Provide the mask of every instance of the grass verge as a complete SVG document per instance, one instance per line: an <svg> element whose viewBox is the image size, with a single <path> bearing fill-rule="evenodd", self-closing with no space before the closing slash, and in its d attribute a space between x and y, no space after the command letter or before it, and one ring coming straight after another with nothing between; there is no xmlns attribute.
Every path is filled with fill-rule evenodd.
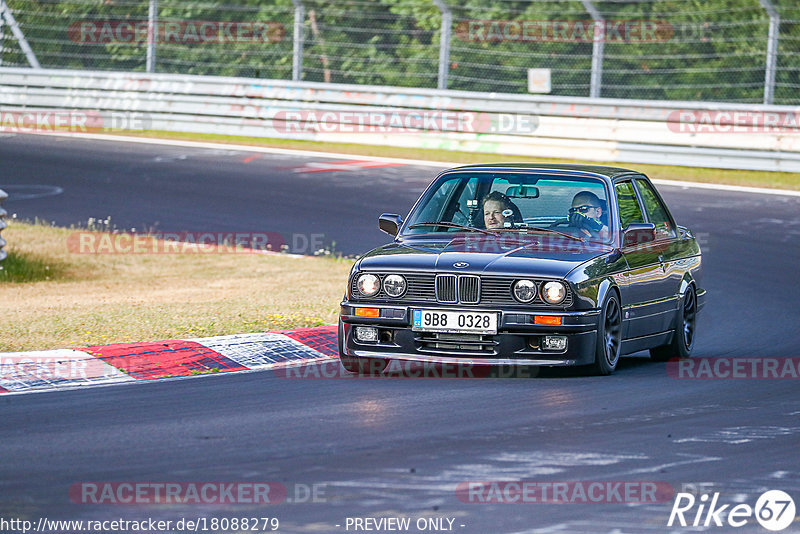
<svg viewBox="0 0 800 534"><path fill-rule="evenodd" d="M280 254L212 253L75 255L67 250L67 238L76 230L11 220L3 235L8 242L9 257L1 263L0 280L0 352L84 347L88 345L190 338L334 324L352 260L327 257L296 257Z"/></svg>
<svg viewBox="0 0 800 534"><path fill-rule="evenodd" d="M159 131L152 131L139 134L121 133L128 136L166 139L187 140L293 149L372 156L404 158L469 164L502 161L601 164L617 165L643 172L653 179L678 180L744 186L800 190L800 177L797 173L735 170L691 167L656 165L620 162L604 163L586 160L563 160L537 156L523 156L466 152L435 149L420 149L396 147L308 141L194 133L183 133Z"/></svg>

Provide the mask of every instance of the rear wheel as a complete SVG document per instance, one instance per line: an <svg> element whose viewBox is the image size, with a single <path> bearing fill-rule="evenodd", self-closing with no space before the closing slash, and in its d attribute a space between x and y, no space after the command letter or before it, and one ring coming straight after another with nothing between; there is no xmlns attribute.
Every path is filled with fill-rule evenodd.
<svg viewBox="0 0 800 534"><path fill-rule="evenodd" d="M619 300L614 292L610 292L604 303L599 321L595 359L592 370L596 375L610 375L615 371L620 355L621 349L622 315Z"/></svg>
<svg viewBox="0 0 800 534"><path fill-rule="evenodd" d="M672 342L668 345L650 349L650 358L655 361L665 361L675 358L688 358L691 354L694 344L696 328L697 302L696 293L693 286L690 285L685 292L681 305L676 313L676 327L674 331Z"/></svg>
<svg viewBox="0 0 800 534"><path fill-rule="evenodd" d="M384 369L388 363L385 359L368 358L364 358L346 355L344 351L344 330L343 323L340 318L338 328L338 351L341 364L347 372L358 374L380 374Z"/></svg>

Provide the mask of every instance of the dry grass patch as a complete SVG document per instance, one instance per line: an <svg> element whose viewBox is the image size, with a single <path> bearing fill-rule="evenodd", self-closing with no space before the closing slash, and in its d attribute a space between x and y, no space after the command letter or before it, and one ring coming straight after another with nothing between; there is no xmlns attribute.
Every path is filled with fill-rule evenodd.
<svg viewBox="0 0 800 534"><path fill-rule="evenodd" d="M294 257L278 254L208 253L160 254L75 254L67 250L67 239L75 230L12 221L3 233L12 262L0 264L0 300L3 304L0 316L0 352L60 348L77 348L95 344L189 338L334 324L352 260L323 257Z"/></svg>

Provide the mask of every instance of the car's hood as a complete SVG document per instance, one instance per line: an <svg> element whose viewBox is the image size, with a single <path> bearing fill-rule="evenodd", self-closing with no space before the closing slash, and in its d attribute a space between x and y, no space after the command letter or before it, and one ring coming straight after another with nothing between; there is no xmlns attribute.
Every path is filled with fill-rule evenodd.
<svg viewBox="0 0 800 534"><path fill-rule="evenodd" d="M406 239L374 249L363 257L359 269L376 270L399 270L441 272L456 272L478 274L517 275L524 274L556 278L563 277L580 264L611 251L611 246L560 238L556 239L524 236L507 236L497 237L471 234L446 240L433 240L429 238Z"/></svg>

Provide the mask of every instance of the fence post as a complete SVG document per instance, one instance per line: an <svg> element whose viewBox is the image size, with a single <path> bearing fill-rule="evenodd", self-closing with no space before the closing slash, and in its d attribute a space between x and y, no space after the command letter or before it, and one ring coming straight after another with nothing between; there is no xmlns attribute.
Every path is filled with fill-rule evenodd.
<svg viewBox="0 0 800 534"><path fill-rule="evenodd" d="M439 68L438 71L438 89L448 89L448 83L450 46L452 19L452 13L445 0L434 0L435 5L439 8L442 18L440 36Z"/></svg>
<svg viewBox="0 0 800 534"><path fill-rule="evenodd" d="M0 12L0 66L2 66L3 61L5 36L4 33L4 18ZM2 11L2 6L0 6L0 11Z"/></svg>
<svg viewBox="0 0 800 534"><path fill-rule="evenodd" d="M24 34L20 28L10 9L4 0L0 0L0 15L8 25L12 33L17 40L19 45L32 68L39 69L41 68L37 58L29 44Z"/></svg>
<svg viewBox="0 0 800 534"><path fill-rule="evenodd" d="M6 229L5 217L7 213L2 206L3 203L8 197L7 193L0 189L0 233L5 227ZM7 257L7 253L4 249L6 242L2 237L0 234L0 263Z"/></svg>
<svg viewBox="0 0 800 534"><path fill-rule="evenodd" d="M767 12L769 17L769 26L767 56L766 60L764 94L763 103L766 105L772 105L774 98L775 79L777 66L778 47L780 16L770 0L759 0L760 3Z"/></svg>
<svg viewBox="0 0 800 534"><path fill-rule="evenodd" d="M295 8L294 13L293 42L293 56L292 81L301 81L302 77L303 50L304 42L304 25L305 9L302 0L292 0Z"/></svg>
<svg viewBox="0 0 800 534"><path fill-rule="evenodd" d="M158 36L158 30L157 26L158 22L158 0L149 0L148 21L148 39L146 57L146 72L152 73L155 72L156 56L156 43Z"/></svg>
<svg viewBox="0 0 800 534"><path fill-rule="evenodd" d="M605 21L601 14L590 0L582 0L584 7L590 14L594 22L592 60L590 84L590 98L598 98L601 96L603 62L605 35Z"/></svg>

